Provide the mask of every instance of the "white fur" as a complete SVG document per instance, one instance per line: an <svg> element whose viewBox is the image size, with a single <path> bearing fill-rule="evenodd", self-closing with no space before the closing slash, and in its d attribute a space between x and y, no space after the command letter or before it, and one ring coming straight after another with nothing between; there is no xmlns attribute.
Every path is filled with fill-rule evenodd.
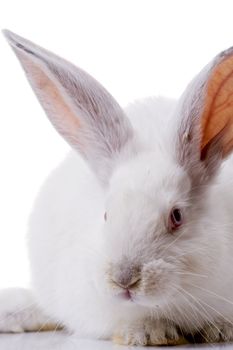
<svg viewBox="0 0 233 350"><path fill-rule="evenodd" d="M130 107L130 115L132 124L145 141L149 140L145 147L151 148L150 143L154 136L154 146L158 141L158 149L142 154L119 168L112 180L114 186L109 195L111 201L109 205L113 218L109 232L103 232L104 221L103 216L106 209L106 194L98 184L95 178L86 165L75 153L70 154L61 166L48 179L37 200L30 222L29 248L34 288L43 309L79 334L94 337L111 337L121 320L131 322L151 314L151 310L158 303L156 299L148 304L149 308L143 306L146 301L139 305L124 301L114 300L105 285L104 272L99 266L106 256L113 260L120 260L125 253L133 257L140 252L134 250L133 242L139 239L139 245L135 244L135 249L141 249L146 234L145 230L152 217L156 228L156 223L159 219L160 210L169 209L168 203L186 201L185 179L179 167L171 163L168 154L161 154L160 144L164 142L163 131L156 115L163 115L163 108L174 110L174 104L167 101L166 108L162 103L166 100L151 99ZM200 289L186 286L187 291L204 302L210 304L210 309L203 305L206 313L199 307L200 311L195 311L199 304L189 305L193 300L184 294L184 298L178 294L172 300L173 305L169 305L169 309L160 310L189 330L205 323L205 319L218 319L221 312L226 317L233 321L232 307L228 302L224 302L223 298L233 301L231 280L226 279L226 272L233 263L231 229L226 223L231 223L231 210L227 211L224 205L228 199L232 206L231 185L231 159L223 169L217 183L209 190L205 211L183 242L181 238L166 251L166 256L182 254L187 251L198 260L201 266L199 273L207 277L185 276L189 282L223 296L219 298ZM147 195L151 197L152 201L142 201ZM172 289L167 280L166 290ZM122 191L128 198L120 198ZM224 192L224 203L217 205L222 199ZM147 113L143 115L143 107ZM118 195L114 199L115 191ZM169 149L169 145L163 146ZM152 122L156 119L156 124ZM216 309L217 313L211 309Z"/></svg>
<svg viewBox="0 0 233 350"><path fill-rule="evenodd" d="M51 316L46 315L37 305L35 298L31 291L21 288L12 288L8 289L0 290L0 332L4 332L19 333L26 331L36 331L41 328L50 324L53 323Z"/></svg>
<svg viewBox="0 0 233 350"><path fill-rule="evenodd" d="M124 125L131 125L134 134L118 151L114 157L114 164L108 173L107 185L103 186L95 174L77 152L73 151L49 177L37 198L30 220L30 226L28 239L33 290L39 305L48 315L79 335L97 338L111 338L120 327L119 334L135 323L143 330L145 320L169 320L177 324L183 331L191 332L207 327L210 323L233 321L233 280L231 273L233 262L232 213L233 200L232 193L232 160L228 158L213 183L207 184L199 202L190 197L191 179L185 168L179 164L177 154L177 136L179 132L180 106L174 101L162 98L149 98L130 105L119 118L119 126L125 115L129 121ZM109 281L115 273L121 273L136 265L140 265L142 280L141 287L133 292L134 302L120 299L121 288L113 287ZM181 207L184 213L185 223L180 232L173 235L167 232L166 224L170 211L173 206ZM145 334L141 338L135 334L135 344L144 344ZM101 158L101 150L96 153L92 143L92 155ZM107 222L104 221L104 212L107 212Z"/></svg>

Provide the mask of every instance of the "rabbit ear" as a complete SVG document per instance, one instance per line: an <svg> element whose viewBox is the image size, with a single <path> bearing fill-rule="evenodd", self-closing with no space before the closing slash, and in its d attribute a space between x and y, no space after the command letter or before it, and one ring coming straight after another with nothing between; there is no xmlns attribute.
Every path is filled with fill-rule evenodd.
<svg viewBox="0 0 233 350"><path fill-rule="evenodd" d="M85 158L101 180L105 181L111 170L112 162L115 157L132 137L132 128L129 121L121 108L111 95L93 78L83 71L65 60L22 38L15 34L8 31L4 31L5 36L15 52L26 74L33 89L51 122L57 130L68 142L73 147Z"/></svg>
<svg viewBox="0 0 233 350"><path fill-rule="evenodd" d="M198 181L210 178L215 174L222 160L228 156L233 151L233 47L228 50L223 52L214 59L191 83L186 90L182 98L177 112L182 116L179 131L179 159L181 162Z"/></svg>

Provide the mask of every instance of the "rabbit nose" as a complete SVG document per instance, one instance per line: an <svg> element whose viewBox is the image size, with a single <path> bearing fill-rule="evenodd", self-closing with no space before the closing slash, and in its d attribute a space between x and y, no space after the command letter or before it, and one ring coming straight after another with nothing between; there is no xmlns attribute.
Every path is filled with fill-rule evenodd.
<svg viewBox="0 0 233 350"><path fill-rule="evenodd" d="M114 280L112 281L120 287L125 289L129 289L135 287L138 283L140 281L140 277L134 277L136 278L128 279L123 278L118 281Z"/></svg>
<svg viewBox="0 0 233 350"><path fill-rule="evenodd" d="M115 271L112 276L112 282L122 288L127 289L134 287L138 284L141 278L140 277L139 271L138 268L124 268L124 269L119 271Z"/></svg>

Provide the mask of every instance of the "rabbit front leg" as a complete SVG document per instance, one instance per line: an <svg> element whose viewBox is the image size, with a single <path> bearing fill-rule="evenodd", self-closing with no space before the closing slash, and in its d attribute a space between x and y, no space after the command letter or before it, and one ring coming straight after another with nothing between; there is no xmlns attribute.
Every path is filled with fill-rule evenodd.
<svg viewBox="0 0 233 350"><path fill-rule="evenodd" d="M41 331L54 330L60 328L56 322L50 317L43 312L37 304L30 290L25 289L21 288L11 288L0 291L0 333L19 333L27 331Z"/></svg>
<svg viewBox="0 0 233 350"><path fill-rule="evenodd" d="M115 333L113 337L113 341L118 344L125 345L136 345L140 346L155 345L175 345L187 343L183 336L180 335L175 325L169 321L163 320L155 320L148 318L136 322L130 325L124 325Z"/></svg>
<svg viewBox="0 0 233 350"><path fill-rule="evenodd" d="M233 341L233 323L229 323L231 322L226 320L222 319L224 320L219 320L215 322L212 322L205 327L204 328L201 333L203 334L203 339L200 339L204 342L212 343L223 342L228 342Z"/></svg>

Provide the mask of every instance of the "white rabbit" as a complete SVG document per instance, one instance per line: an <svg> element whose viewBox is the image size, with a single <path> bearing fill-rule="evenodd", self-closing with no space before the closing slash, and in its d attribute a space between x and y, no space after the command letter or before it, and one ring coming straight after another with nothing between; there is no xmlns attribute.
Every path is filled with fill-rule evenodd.
<svg viewBox="0 0 233 350"><path fill-rule="evenodd" d="M137 102L124 111L104 88L85 72L64 60L9 31L5 31L5 35L22 65L29 81L52 124L73 148L72 153L49 177L37 199L30 221L29 246L32 280L32 291L16 290L3 291L0 297L0 331L18 331L38 329L46 324L55 323L80 336L108 339L112 338L118 343L139 345L180 343L183 339L181 335L200 333L205 341L233 340L233 221L232 160L228 157L233 147L233 48L221 53L191 82L179 101L152 98Z"/></svg>

